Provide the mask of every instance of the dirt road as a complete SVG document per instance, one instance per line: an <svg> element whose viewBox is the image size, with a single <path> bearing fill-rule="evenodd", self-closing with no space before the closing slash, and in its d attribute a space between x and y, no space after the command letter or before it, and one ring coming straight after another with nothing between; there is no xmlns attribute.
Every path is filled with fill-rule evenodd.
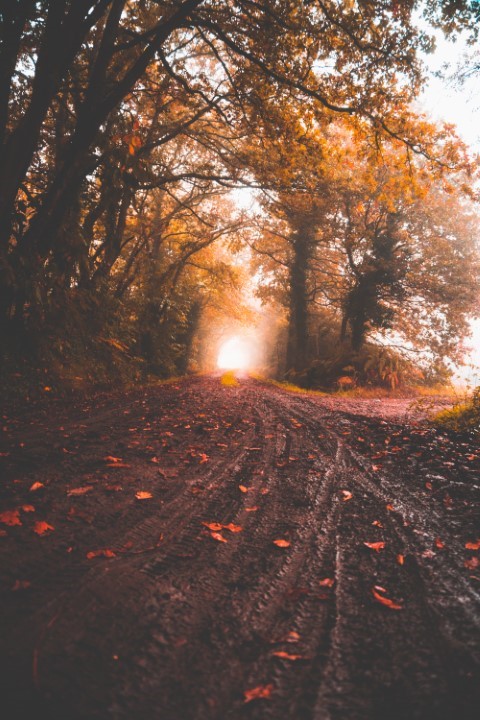
<svg viewBox="0 0 480 720"><path fill-rule="evenodd" d="M463 720L479 717L480 608L479 526L480 450L468 442L455 442L416 422L407 404L364 401L338 401L294 394L250 379L224 387L218 377L199 378L104 398L94 407L53 402L22 417L4 417L1 464L0 583L1 716L7 720L16 718L152 720Z"/></svg>

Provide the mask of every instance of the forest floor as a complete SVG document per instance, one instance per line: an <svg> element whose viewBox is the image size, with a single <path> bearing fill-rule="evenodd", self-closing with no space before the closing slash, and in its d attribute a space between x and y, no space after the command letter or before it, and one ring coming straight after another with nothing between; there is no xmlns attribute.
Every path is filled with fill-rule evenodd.
<svg viewBox="0 0 480 720"><path fill-rule="evenodd" d="M426 408L407 400L351 400L291 393L251 378L229 387L212 375L102 396L95 402L54 400L3 416L0 453L0 597L1 717L7 719L219 720L465 720L479 717L480 583L479 543L480 451L477 445L445 436L421 420Z"/></svg>

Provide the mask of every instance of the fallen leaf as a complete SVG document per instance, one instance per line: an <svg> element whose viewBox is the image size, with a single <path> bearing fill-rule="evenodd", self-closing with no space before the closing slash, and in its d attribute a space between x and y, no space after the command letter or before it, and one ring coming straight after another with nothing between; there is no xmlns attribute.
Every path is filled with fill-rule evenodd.
<svg viewBox="0 0 480 720"><path fill-rule="evenodd" d="M334 585L335 581L333 578L328 578L328 577L319 581L319 585L323 587L331 587Z"/></svg>
<svg viewBox="0 0 480 720"><path fill-rule="evenodd" d="M37 521L34 525L33 529L36 534L41 535L45 534L49 531L54 531L55 528L51 525L45 521Z"/></svg>
<svg viewBox="0 0 480 720"><path fill-rule="evenodd" d="M272 655L283 659L295 661L296 660L302 659L302 656L297 654L291 654L287 652L283 651L274 651L276 652L272 652Z"/></svg>
<svg viewBox="0 0 480 720"><path fill-rule="evenodd" d="M376 520L372 522L372 526L374 526L378 527L383 528L383 526L381 522L377 520Z"/></svg>
<svg viewBox="0 0 480 720"><path fill-rule="evenodd" d="M438 538L436 538L435 541L435 546L439 549L443 549L445 546L443 542Z"/></svg>
<svg viewBox="0 0 480 720"><path fill-rule="evenodd" d="M208 455L204 453L200 453L200 464L204 464L204 463L208 462L209 458L209 456Z"/></svg>
<svg viewBox="0 0 480 720"><path fill-rule="evenodd" d="M246 508L245 507L245 511L250 513L251 512L256 512L258 510L258 506L254 506Z"/></svg>
<svg viewBox="0 0 480 720"><path fill-rule="evenodd" d="M44 487L44 483L40 482L34 482L30 488L29 490L32 491L36 491Z"/></svg>
<svg viewBox="0 0 480 720"><path fill-rule="evenodd" d="M249 702L256 699L268 699L274 689L274 684L269 684L267 685L261 685L249 690L244 691L245 703Z"/></svg>
<svg viewBox="0 0 480 720"><path fill-rule="evenodd" d="M147 491L137 491L135 495L136 499L139 500L151 499L153 497L152 493L151 493Z"/></svg>
<svg viewBox="0 0 480 720"><path fill-rule="evenodd" d="M218 532L211 532L210 534L212 538L213 539L219 542L225 543L229 542Z"/></svg>
<svg viewBox="0 0 480 720"><path fill-rule="evenodd" d="M108 468L115 468L117 469L122 468L126 468L130 467L130 465L126 463L118 462L114 462L116 463L107 463L106 466Z"/></svg>
<svg viewBox="0 0 480 720"><path fill-rule="evenodd" d="M27 580L19 580L17 579L11 589L13 591L17 591L27 589L31 586L31 582Z"/></svg>
<svg viewBox="0 0 480 720"><path fill-rule="evenodd" d="M346 490L342 490L343 497L343 501L347 501L351 499L352 498L352 494L350 491Z"/></svg>
<svg viewBox="0 0 480 720"><path fill-rule="evenodd" d="M466 560L465 559L464 566L467 568L472 570L477 568L480 564L480 561L478 557L473 557Z"/></svg>
<svg viewBox="0 0 480 720"><path fill-rule="evenodd" d="M82 486L84 487L73 488L68 491L67 492L67 496L80 496L85 494L91 491L94 488L91 486Z"/></svg>
<svg viewBox="0 0 480 720"><path fill-rule="evenodd" d="M387 510L390 511L394 511L394 508L392 504L387 504L386 507Z"/></svg>
<svg viewBox="0 0 480 720"><path fill-rule="evenodd" d="M404 559L405 561L404 555L398 553L396 558L399 565L404 565Z"/></svg>
<svg viewBox="0 0 480 720"><path fill-rule="evenodd" d="M90 551L86 554L87 559L92 559L98 557L102 557L111 558L116 557L116 553L113 551L109 549L98 549L100 550Z"/></svg>
<svg viewBox="0 0 480 720"><path fill-rule="evenodd" d="M241 492L244 493L248 492L248 488L245 486L240 484L238 487Z"/></svg>
<svg viewBox="0 0 480 720"><path fill-rule="evenodd" d="M10 510L0 513L0 522L8 526L22 525L19 514L19 510L18 509L14 510Z"/></svg>
<svg viewBox="0 0 480 720"><path fill-rule="evenodd" d="M381 541L377 542L370 543L366 542L362 543L367 547L378 552L384 548L385 546L385 542Z"/></svg>
<svg viewBox="0 0 480 720"><path fill-rule="evenodd" d="M277 546L283 548L289 547L291 544L291 542L287 540L283 539L277 539L272 542Z"/></svg>
<svg viewBox="0 0 480 720"><path fill-rule="evenodd" d="M228 530L233 533L237 533L242 531L243 530L242 526L238 525L235 525L234 523L230 523L226 525L223 525L223 528Z"/></svg>
<svg viewBox="0 0 480 720"><path fill-rule="evenodd" d="M267 488L261 488L260 493L261 495L265 495L269 493L271 491Z"/></svg>
<svg viewBox="0 0 480 720"><path fill-rule="evenodd" d="M294 631L290 631L286 637L285 642L293 643L299 641L301 636L296 632Z"/></svg>
<svg viewBox="0 0 480 720"><path fill-rule="evenodd" d="M117 457L108 455L107 456L103 458L106 463L117 464L115 463L120 463L122 462L122 458Z"/></svg>
<svg viewBox="0 0 480 720"><path fill-rule="evenodd" d="M374 588L372 588L372 593L374 597L378 602L391 609L396 610L402 610L403 606L397 603L382 595ZM386 592L382 587L381 589L382 592ZM379 586L375 586L379 589Z"/></svg>
<svg viewBox="0 0 480 720"><path fill-rule="evenodd" d="M21 508L25 513L35 512L35 508L33 505L29 504L25 504L21 506Z"/></svg>
<svg viewBox="0 0 480 720"><path fill-rule="evenodd" d="M465 543L465 548L471 550L476 550L480 549L480 539L476 541L478 542L469 542Z"/></svg>
<svg viewBox="0 0 480 720"><path fill-rule="evenodd" d="M210 523L206 522L202 522L202 524L212 531L217 532L222 530L223 526L221 523L213 522Z"/></svg>

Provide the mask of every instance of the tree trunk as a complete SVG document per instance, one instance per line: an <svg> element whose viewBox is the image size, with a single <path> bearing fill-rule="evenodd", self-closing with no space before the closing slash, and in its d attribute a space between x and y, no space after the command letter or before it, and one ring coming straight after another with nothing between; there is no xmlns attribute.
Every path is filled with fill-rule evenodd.
<svg viewBox="0 0 480 720"><path fill-rule="evenodd" d="M292 244L294 255L290 271L290 311L288 325L287 356L287 370L303 371L307 365L308 318L307 277L312 245L308 234L300 232L294 236Z"/></svg>

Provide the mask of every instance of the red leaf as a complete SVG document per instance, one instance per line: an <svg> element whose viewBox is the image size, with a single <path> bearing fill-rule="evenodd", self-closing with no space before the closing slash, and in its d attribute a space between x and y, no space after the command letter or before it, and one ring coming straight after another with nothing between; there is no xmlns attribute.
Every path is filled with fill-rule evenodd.
<svg viewBox="0 0 480 720"><path fill-rule="evenodd" d="M39 535L43 535L48 532L50 531L54 531L55 528L51 525L45 521L37 521L34 525L33 529L35 533Z"/></svg>
<svg viewBox="0 0 480 720"><path fill-rule="evenodd" d="M249 489L245 486L241 484L238 486L240 491L243 493L247 493Z"/></svg>
<svg viewBox="0 0 480 720"><path fill-rule="evenodd" d="M100 550L91 551L86 554L87 559L92 559L98 557L102 557L111 558L116 557L116 553L113 551L109 549L98 549Z"/></svg>
<svg viewBox="0 0 480 720"><path fill-rule="evenodd" d="M228 530L233 533L237 533L242 531L244 529L239 525L235 525L234 523L230 523L226 525L223 525L223 528Z"/></svg>
<svg viewBox="0 0 480 720"><path fill-rule="evenodd" d="M296 660L302 659L302 656L298 654L291 654L287 652L283 651L276 651L272 653L272 655L283 659L295 661Z"/></svg>
<svg viewBox="0 0 480 720"><path fill-rule="evenodd" d="M225 543L229 542L218 532L212 532L210 533L212 538L213 539L219 542Z"/></svg>
<svg viewBox="0 0 480 720"><path fill-rule="evenodd" d="M277 539L273 541L274 542L272 543L281 548L285 548L290 546L291 544L291 542L287 540L283 539Z"/></svg>
<svg viewBox="0 0 480 720"><path fill-rule="evenodd" d="M249 690L244 691L245 703L249 702L256 699L269 699L271 694L274 689L274 684L269 684L267 685L261 685Z"/></svg>
<svg viewBox="0 0 480 720"><path fill-rule="evenodd" d="M396 559L399 565L404 565L404 555L400 554L398 554Z"/></svg>
<svg viewBox="0 0 480 720"><path fill-rule="evenodd" d="M44 484L41 482L34 482L30 488L30 491L36 491L44 487Z"/></svg>
<svg viewBox="0 0 480 720"><path fill-rule="evenodd" d="M435 539L435 544L438 549L443 549L445 546L443 542L438 538Z"/></svg>
<svg viewBox="0 0 480 720"><path fill-rule="evenodd" d="M378 552L384 548L385 546L385 542L381 541L377 542L370 543L366 542L362 543L369 548Z"/></svg>
<svg viewBox="0 0 480 720"><path fill-rule="evenodd" d="M319 581L319 585L323 587L331 587L334 585L335 581L333 578L325 578Z"/></svg>
<svg viewBox="0 0 480 720"><path fill-rule="evenodd" d="M403 606L393 601L388 598L383 596L374 588L372 588L372 593L374 597L378 602L391 609L395 610L399 610L403 609ZM382 588L382 592L386 591Z"/></svg>
<svg viewBox="0 0 480 720"><path fill-rule="evenodd" d="M223 526L221 523L214 522L210 523L206 522L202 522L202 524L212 531L217 532L222 530Z"/></svg>
<svg viewBox="0 0 480 720"><path fill-rule="evenodd" d="M22 525L19 515L19 510L18 509L14 510L10 510L0 513L0 522L8 526Z"/></svg>
<svg viewBox="0 0 480 720"><path fill-rule="evenodd" d="M67 491L67 496L80 496L85 494L91 491L94 488L91 486L82 486L84 487L73 488Z"/></svg>
<svg viewBox="0 0 480 720"><path fill-rule="evenodd" d="M469 542L465 543L465 548L471 550L476 550L480 549L480 539L476 541L478 542Z"/></svg>
<svg viewBox="0 0 480 720"><path fill-rule="evenodd" d="M21 506L21 508L25 513L35 512L35 508L33 505L29 504L25 504Z"/></svg>

